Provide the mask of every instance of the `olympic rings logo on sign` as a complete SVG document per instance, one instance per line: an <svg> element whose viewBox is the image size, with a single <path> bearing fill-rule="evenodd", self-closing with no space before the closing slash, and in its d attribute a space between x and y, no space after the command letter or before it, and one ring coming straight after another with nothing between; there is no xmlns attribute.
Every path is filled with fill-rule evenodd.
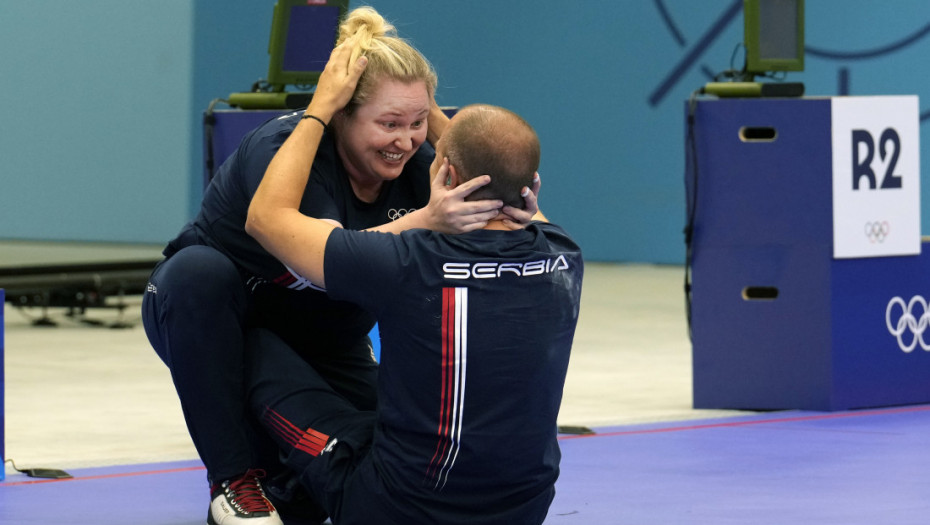
<svg viewBox="0 0 930 525"><path fill-rule="evenodd" d="M882 243L889 234L890 232L890 226L887 221L866 222L865 226L865 234L871 243Z"/></svg>
<svg viewBox="0 0 930 525"><path fill-rule="evenodd" d="M886 308L886 325L891 335L895 336L902 351L909 354L919 344L923 350L930 351L930 344L924 341L922 336L930 324L930 306L924 298L918 295L913 297L907 304L901 297L893 297L889 302ZM891 317L896 305L900 307L901 314L896 323L892 323ZM905 344L905 332L909 332L914 336L909 344ZM914 314L919 313L919 318Z"/></svg>

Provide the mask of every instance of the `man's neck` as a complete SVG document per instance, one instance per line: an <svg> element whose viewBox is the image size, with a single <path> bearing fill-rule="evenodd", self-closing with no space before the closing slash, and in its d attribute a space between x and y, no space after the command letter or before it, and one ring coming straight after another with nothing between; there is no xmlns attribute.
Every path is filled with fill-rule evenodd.
<svg viewBox="0 0 930 525"><path fill-rule="evenodd" d="M503 222L503 220L496 219L488 222L488 224L482 229L487 230L511 230L511 228L507 226Z"/></svg>

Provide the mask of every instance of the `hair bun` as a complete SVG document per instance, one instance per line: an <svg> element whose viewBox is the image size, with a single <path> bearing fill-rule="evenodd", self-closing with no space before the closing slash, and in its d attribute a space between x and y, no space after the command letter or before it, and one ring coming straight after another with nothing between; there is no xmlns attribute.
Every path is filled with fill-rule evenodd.
<svg viewBox="0 0 930 525"><path fill-rule="evenodd" d="M340 31L338 42L339 43L352 36L357 35L361 36L359 43L362 49L370 49L372 40L388 35L392 36L396 36L396 30L393 25L389 23L376 11L372 7L364 6L355 9L349 13L347 17L340 27Z"/></svg>
<svg viewBox="0 0 930 525"><path fill-rule="evenodd" d="M357 8L348 13L340 26L338 46L351 39L352 45L348 63L355 64L360 56L364 56L369 60L360 78L352 99L345 109L347 114L351 114L357 106L364 103L373 96L381 81L386 78L408 84L420 81L426 85L428 95L432 98L436 84L436 74L432 67L422 54L406 41L397 35L395 27L389 23L375 9L366 6Z"/></svg>

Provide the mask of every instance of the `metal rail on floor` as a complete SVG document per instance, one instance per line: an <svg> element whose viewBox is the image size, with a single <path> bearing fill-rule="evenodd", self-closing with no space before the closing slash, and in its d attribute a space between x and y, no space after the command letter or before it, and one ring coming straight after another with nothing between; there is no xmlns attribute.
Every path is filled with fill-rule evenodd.
<svg viewBox="0 0 930 525"><path fill-rule="evenodd" d="M22 308L41 308L43 312L41 317L33 321L34 325L53 326L57 324L46 315L49 308L66 308L70 317L82 318L89 308L114 308L122 311L126 306L123 298L144 293L150 274L158 260L138 260L134 261L41 265L0 268L0 288L5 290L5 303ZM111 326L117 327L125 326L118 322Z"/></svg>

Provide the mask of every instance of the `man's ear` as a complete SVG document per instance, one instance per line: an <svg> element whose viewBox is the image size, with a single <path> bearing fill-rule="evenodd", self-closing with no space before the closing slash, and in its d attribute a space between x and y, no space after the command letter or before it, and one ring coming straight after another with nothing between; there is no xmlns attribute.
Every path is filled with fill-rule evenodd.
<svg viewBox="0 0 930 525"><path fill-rule="evenodd" d="M450 189L457 187L461 182L457 173L456 167L450 164L449 168L446 182L446 186Z"/></svg>

